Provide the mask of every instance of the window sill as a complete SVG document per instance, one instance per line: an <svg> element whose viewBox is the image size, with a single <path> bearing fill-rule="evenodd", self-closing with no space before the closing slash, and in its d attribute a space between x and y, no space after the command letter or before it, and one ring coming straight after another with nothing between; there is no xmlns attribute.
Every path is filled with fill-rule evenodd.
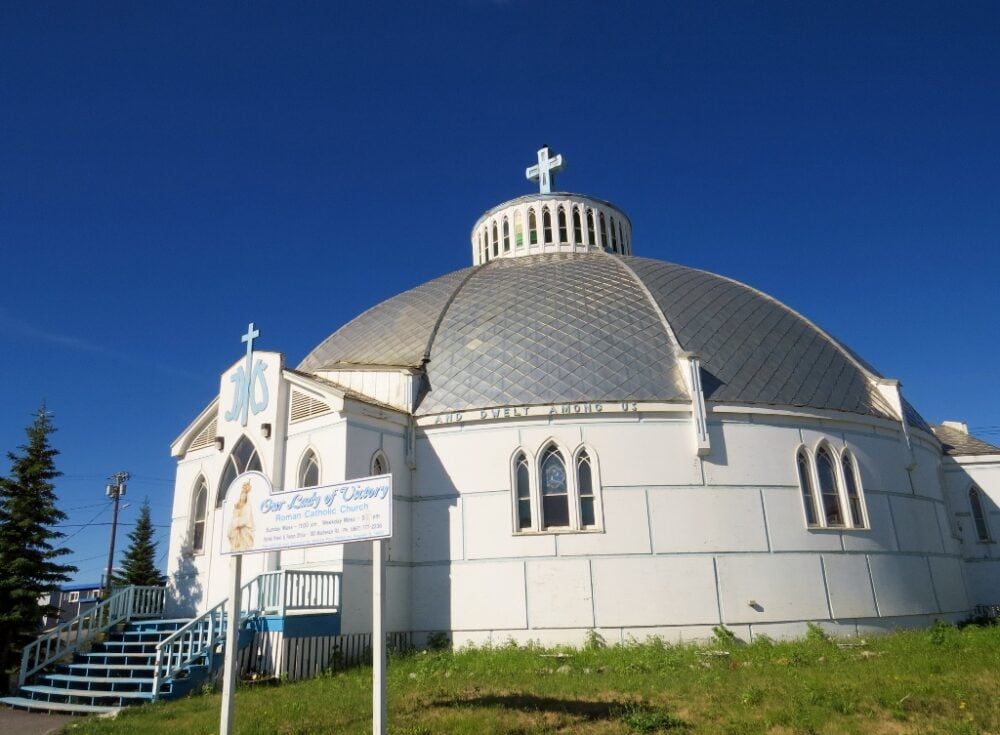
<svg viewBox="0 0 1000 735"><path fill-rule="evenodd" d="M579 534L603 534L605 529L596 527L588 528L566 528L555 528L538 530L528 529L514 531L511 535L516 537L523 536L545 536L556 535Z"/></svg>

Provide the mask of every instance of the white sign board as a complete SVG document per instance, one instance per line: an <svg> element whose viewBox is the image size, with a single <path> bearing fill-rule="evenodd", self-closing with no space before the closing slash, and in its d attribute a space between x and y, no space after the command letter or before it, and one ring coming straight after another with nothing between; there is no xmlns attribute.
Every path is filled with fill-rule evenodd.
<svg viewBox="0 0 1000 735"><path fill-rule="evenodd" d="M227 490L223 511L223 530L220 550L222 554L240 554L389 538L392 534L392 488L391 475L374 476L337 484L273 493L269 479L259 472L246 472L237 477Z"/></svg>

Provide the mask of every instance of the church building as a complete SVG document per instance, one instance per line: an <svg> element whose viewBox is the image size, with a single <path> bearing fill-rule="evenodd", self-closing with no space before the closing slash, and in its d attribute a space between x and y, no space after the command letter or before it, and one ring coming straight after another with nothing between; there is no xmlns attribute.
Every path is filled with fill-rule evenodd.
<svg viewBox="0 0 1000 735"><path fill-rule="evenodd" d="M227 597L230 582L228 558L220 554L223 506L239 493L231 481L247 469L265 474L275 492L391 473L394 529L387 545L387 628L421 645L429 635L446 635L456 643L582 643L590 630L612 643L656 636L672 641L711 637L713 626L725 625L739 637L801 635L811 621L840 636L967 618L977 607L1000 604L1000 449L970 436L963 424L929 425L903 395L899 381L885 376L806 317L753 287L713 273L641 257L643 238L619 206L595 197L553 190L563 159L544 146L527 174L540 190L497 205L480 216L471 229L471 266L433 279L370 308L325 338L295 367L279 353L255 350L253 324L244 339L246 351L219 378L219 394L171 445L177 465L168 566L174 614L195 615ZM316 638L370 633L372 629L372 544L358 543L246 555L242 576L325 572L337 578L336 625L306 632Z"/></svg>

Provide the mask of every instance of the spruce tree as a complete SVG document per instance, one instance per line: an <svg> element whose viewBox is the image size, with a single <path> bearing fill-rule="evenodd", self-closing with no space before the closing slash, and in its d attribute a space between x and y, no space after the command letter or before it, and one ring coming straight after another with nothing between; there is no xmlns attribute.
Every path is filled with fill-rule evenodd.
<svg viewBox="0 0 1000 735"><path fill-rule="evenodd" d="M65 519L65 514L57 508L53 480L62 474L56 470L54 461L58 451L49 444L49 437L56 430L43 404L31 426L26 429L28 441L19 447L20 454L9 452L10 469L8 477L0 477L0 673L6 674L18 666L22 648L36 636L43 614L57 615L58 607L38 604L40 598L57 590L76 570L75 566L59 563L59 558L71 552L69 548L55 546L64 535L52 527ZM7 687L8 677L4 674L0 679L0 690Z"/></svg>
<svg viewBox="0 0 1000 735"><path fill-rule="evenodd" d="M167 580L157 567L155 562L156 552L156 543L153 539L154 533L148 496L141 505L139 518L134 528L129 534L130 544L125 552L122 564L122 573L115 576L114 584L144 586L162 586Z"/></svg>

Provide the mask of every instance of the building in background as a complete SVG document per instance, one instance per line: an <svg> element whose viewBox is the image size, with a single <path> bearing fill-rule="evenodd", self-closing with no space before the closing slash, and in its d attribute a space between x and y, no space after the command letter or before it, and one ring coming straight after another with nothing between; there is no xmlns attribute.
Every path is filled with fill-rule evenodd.
<svg viewBox="0 0 1000 735"><path fill-rule="evenodd" d="M655 635L671 640L705 637L721 623L741 637L800 635L812 621L840 635L967 618L975 606L999 602L997 552L1000 450L978 443L985 453L962 454L953 428L932 429L891 380L798 312L750 286L709 272L640 257L641 243L664 233L633 234L629 218L619 207L595 197L551 190L562 159L543 148L528 173L541 190L488 209L471 229L472 267L441 276L371 308L327 337L294 369L278 353L253 351L254 329L246 335L247 353L220 376L218 398L205 407L171 446L178 463L168 566L176 615L203 610L226 596L230 566L219 553L222 507L233 478L245 470L260 470L278 491L391 472L394 484L394 534L388 549L388 628L418 638L443 631L459 643L579 643L594 629L611 643ZM371 557L367 543L247 556L243 578L279 569L335 570L344 578L340 633L371 631Z"/></svg>
<svg viewBox="0 0 1000 735"><path fill-rule="evenodd" d="M93 607L101 600L102 588L99 583L76 583L61 587L59 590L39 600L40 605L52 605L59 608L59 616L42 616L42 629L49 629L69 620Z"/></svg>

